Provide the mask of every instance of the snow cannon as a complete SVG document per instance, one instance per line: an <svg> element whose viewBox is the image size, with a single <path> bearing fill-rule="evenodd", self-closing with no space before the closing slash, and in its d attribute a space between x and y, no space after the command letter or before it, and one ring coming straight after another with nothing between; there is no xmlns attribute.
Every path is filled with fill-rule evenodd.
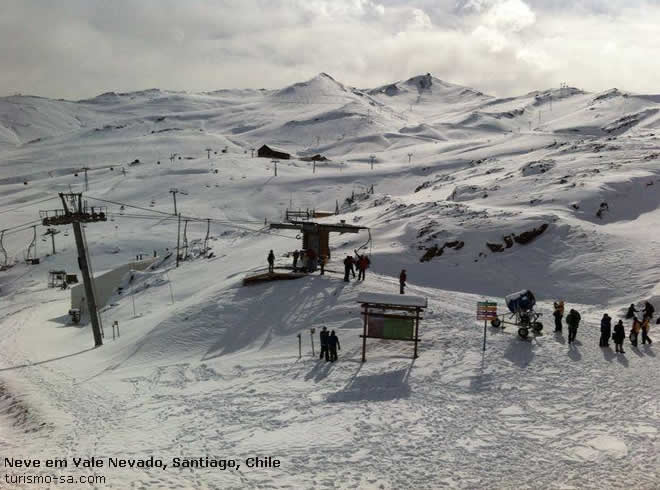
<svg viewBox="0 0 660 490"><path fill-rule="evenodd" d="M530 329L539 334L544 326L538 319L542 314L535 311L536 300L534 295L531 290L522 290L505 296L505 302L510 312L509 316L505 315L498 317L490 321L493 327L503 327L504 324L511 324L519 327L518 332L519 336L524 339L528 337Z"/></svg>

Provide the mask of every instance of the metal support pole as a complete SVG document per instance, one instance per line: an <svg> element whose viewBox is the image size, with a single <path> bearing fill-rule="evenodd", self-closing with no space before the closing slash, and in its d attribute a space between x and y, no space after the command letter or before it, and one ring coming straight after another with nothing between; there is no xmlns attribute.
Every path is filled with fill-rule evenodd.
<svg viewBox="0 0 660 490"><path fill-rule="evenodd" d="M52 245L52 252L54 256L56 253L55 247L55 243L54 236L55 234L53 229L48 230L52 233L49 234L51 235Z"/></svg>
<svg viewBox="0 0 660 490"><path fill-rule="evenodd" d="M313 328L311 329L310 330L310 337L311 341L312 353L313 357L315 357L314 342L313 335L314 337L315 329Z"/></svg>
<svg viewBox="0 0 660 490"><path fill-rule="evenodd" d="M362 343L362 362L366 362L366 347L367 329L368 307L366 304L364 307L363 333L362 338L363 342Z"/></svg>
<svg viewBox="0 0 660 490"><path fill-rule="evenodd" d="M418 358L418 333L419 327L420 309L418 306L416 309L415 331L414 351L414 355L413 357L414 359Z"/></svg>
<svg viewBox="0 0 660 490"><path fill-rule="evenodd" d="M176 264L177 269L179 265L179 259L180 237L180 232L181 216L182 215L178 214L178 222L177 241Z"/></svg>
<svg viewBox="0 0 660 490"><path fill-rule="evenodd" d="M173 196L174 212L175 216L176 215L178 214L177 209L176 197L176 193L180 192L177 190L179 189L170 189L169 193L170 192Z"/></svg>
<svg viewBox="0 0 660 490"><path fill-rule="evenodd" d="M484 331L483 344L482 351L485 352L486 350L486 343L487 325L487 320L484 320Z"/></svg>
<svg viewBox="0 0 660 490"><path fill-rule="evenodd" d="M80 222L74 221L72 225L78 252L78 260L84 285L85 292L93 333L95 345L97 347L103 344L94 291L88 263L87 262L87 256L84 244Z"/></svg>
<svg viewBox="0 0 660 490"><path fill-rule="evenodd" d="M303 357L302 356L301 343L301 333L297 334L299 346L299 358Z"/></svg>

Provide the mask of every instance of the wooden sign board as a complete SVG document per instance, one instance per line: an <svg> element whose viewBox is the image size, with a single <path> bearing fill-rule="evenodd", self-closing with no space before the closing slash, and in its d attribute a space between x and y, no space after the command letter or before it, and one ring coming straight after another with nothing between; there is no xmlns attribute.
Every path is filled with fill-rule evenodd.
<svg viewBox="0 0 660 490"><path fill-rule="evenodd" d="M414 317L407 318L384 316L377 316L369 315L367 325L367 333L368 337L395 340L412 340L414 337Z"/></svg>
<svg viewBox="0 0 660 490"><path fill-rule="evenodd" d="M497 318L497 302L477 302L477 320L492 320Z"/></svg>

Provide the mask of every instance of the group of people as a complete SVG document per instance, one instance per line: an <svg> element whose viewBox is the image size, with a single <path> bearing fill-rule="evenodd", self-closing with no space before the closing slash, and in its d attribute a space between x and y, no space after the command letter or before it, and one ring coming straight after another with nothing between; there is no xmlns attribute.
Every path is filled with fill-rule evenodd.
<svg viewBox="0 0 660 490"><path fill-rule="evenodd" d="M317 265L320 269L320 274L324 276L325 267L327 260L327 256L317 256L316 252L311 248L306 250L296 250L292 253L293 261L293 268L294 272L300 271L305 272L312 273L316 271ZM350 277L356 278L356 268L358 272L357 280L365 281L366 275L366 271L370 266L371 262L369 258L366 254L360 254L355 250L355 256L347 255L343 261L344 267L344 282L350 282ZM399 276L400 294L405 294L405 289L407 282L407 274L406 269L402 269ZM275 255L272 249L267 256L268 270L270 273L274 272Z"/></svg>
<svg viewBox="0 0 660 490"><path fill-rule="evenodd" d="M292 253L293 261L293 268L294 272L305 272L312 273L316 271L317 267L320 268L320 274L324 276L325 266L327 262L327 257L323 255L319 256L317 254L313 249L308 249L306 250L296 250ZM270 273L274 272L275 255L271 249L267 257L268 269Z"/></svg>
<svg viewBox="0 0 660 490"><path fill-rule="evenodd" d="M323 359L325 357L326 362L333 362L337 360L337 351L340 350L340 345L338 337L336 335L334 330L328 332L327 328L323 326L320 332L320 344L321 346L320 359Z"/></svg>
<svg viewBox="0 0 660 490"><path fill-rule="evenodd" d="M294 272L299 272L297 271L312 273L316 271L317 267L320 269L320 274L324 275L327 258L325 255L318 255L312 248L305 250L295 250L292 255L293 257L293 268Z"/></svg>
<svg viewBox="0 0 660 490"><path fill-rule="evenodd" d="M642 344L651 344L652 340L648 335L650 328L651 321L655 311L653 305L646 301L642 312L643 316L641 322L635 313L639 313L634 304L631 304L626 315L626 319L632 319L633 323L628 337L633 346L637 346L640 331L642 335ZM612 339L615 344L616 353L626 353L623 349L623 343L626 337L625 332L625 327L621 318L612 328L612 319L606 312L601 319L601 335L599 343L600 347L609 347L609 340ZM581 319L580 313L574 309L571 309L565 319L569 332L568 343L571 344L575 342L577 332ZM562 332L562 320L564 316L564 302L560 300L554 303L554 310L553 314L555 322L555 332ZM660 318L655 322L660 324Z"/></svg>
<svg viewBox="0 0 660 490"><path fill-rule="evenodd" d="M350 275L355 278L355 270L357 267L358 273L357 280L364 280L366 276L366 271L370 265L370 258L365 254L359 254L357 250L355 250L355 257L348 255L346 257L343 261L344 267L344 282L350 282Z"/></svg>

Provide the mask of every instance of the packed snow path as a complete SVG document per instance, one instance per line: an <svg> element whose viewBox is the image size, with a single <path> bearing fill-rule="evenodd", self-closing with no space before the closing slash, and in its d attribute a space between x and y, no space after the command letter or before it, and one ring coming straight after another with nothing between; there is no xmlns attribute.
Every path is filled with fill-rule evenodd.
<svg viewBox="0 0 660 490"><path fill-rule="evenodd" d="M423 323L420 358L412 361L410 344L370 340L366 364L359 363L361 343L356 297L361 290L386 292L387 279L371 275L364 284L344 284L339 277L308 277L301 283L249 287L265 311L236 313L226 333L220 320L208 327L222 337L242 337L241 327L253 338L240 349L222 355L209 337L204 355L189 355L199 347L196 331L211 319L205 313L191 314L178 330L151 342L146 331L142 351L136 351L122 339L96 350L86 350L89 331L75 333L61 348L72 357L2 371L2 379L22 381L18 390L26 400L44 400L30 409L33 420L51 421L49 427L5 441L5 452L27 456L160 457L167 461L176 456L191 457L244 458L251 455L272 456L283 462L281 468L254 470L159 470L105 471L110 488L166 486L172 488L284 487L377 488L631 488L657 488L659 403L654 375L658 365L653 346L627 347L625 356L597 347L599 311L579 306L584 318L576 346L567 347L564 336L547 331L529 341L520 340L513 329L489 329L486 355L481 354L481 328L472 315L477 297L413 287L410 293L429 296L429 311ZM14 345L7 364L24 365L28 330L53 328L48 316L56 311L57 301L48 309L20 311L11 316L12 334L5 337L3 347ZM339 361L331 364L311 357L306 327L323 324L338 331L342 344ZM167 349L175 341L188 359L170 363L153 360L153 348ZM243 288L212 298L216 309L235 308ZM303 332L305 344L303 359L297 359L296 332ZM124 324L125 338L140 325L138 319ZM264 322L265 315L282 315L287 321ZM281 295L294 295L296 301L282 305ZM45 301L54 294L46 290L38 295Z"/></svg>

